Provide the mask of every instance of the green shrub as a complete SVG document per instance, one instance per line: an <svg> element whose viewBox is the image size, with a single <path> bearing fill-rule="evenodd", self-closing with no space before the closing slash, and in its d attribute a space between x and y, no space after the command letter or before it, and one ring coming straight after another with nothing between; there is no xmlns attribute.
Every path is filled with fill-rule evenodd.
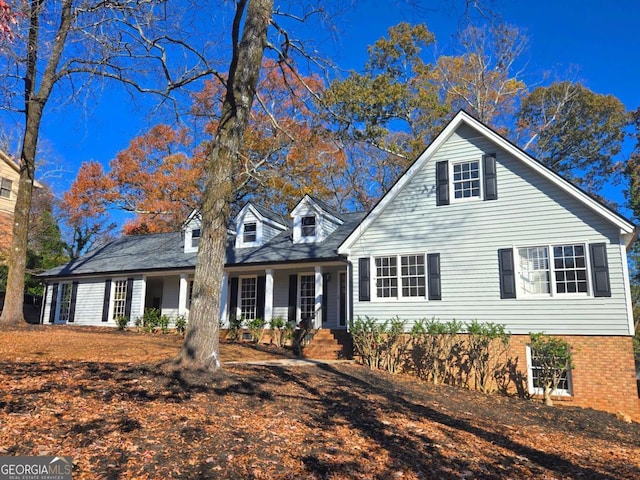
<svg viewBox="0 0 640 480"><path fill-rule="evenodd" d="M251 334L252 340L254 343L258 343L262 335L265 325L265 321L261 318L255 318L248 322L247 326Z"/></svg>
<svg viewBox="0 0 640 480"><path fill-rule="evenodd" d="M275 317L270 321L270 325L272 338L272 342L278 347L283 347L285 343L285 328L287 324L283 317Z"/></svg>
<svg viewBox="0 0 640 480"><path fill-rule="evenodd" d="M239 333L242 327L243 319L234 315L230 315L229 320L229 325L227 339L231 341L237 341L239 338Z"/></svg>
<svg viewBox="0 0 640 480"><path fill-rule="evenodd" d="M161 328L161 315L159 310L155 308L149 308L144 311L143 316L136 319L135 324L138 329L148 333L156 331L156 329Z"/></svg>
<svg viewBox="0 0 640 480"><path fill-rule="evenodd" d="M169 327L170 319L167 315L163 315L159 318L157 327L158 326L163 334L167 334L169 331Z"/></svg>
<svg viewBox="0 0 640 480"><path fill-rule="evenodd" d="M388 322L379 323L376 319L367 316L363 319L358 316L355 321L351 320L350 325L354 349L354 354L360 359L361 363L371 368L380 368L381 364L380 358L381 354L382 337Z"/></svg>
<svg viewBox="0 0 640 480"><path fill-rule="evenodd" d="M183 315L178 315L175 320L175 331L183 336L186 330L187 320L185 316Z"/></svg>
<svg viewBox="0 0 640 480"><path fill-rule="evenodd" d="M128 317L124 316L119 316L116 320L117 325L117 329L122 331L126 329L130 320Z"/></svg>
<svg viewBox="0 0 640 480"><path fill-rule="evenodd" d="M473 322L466 324L467 335L466 354L468 360L466 373L473 372L474 381L474 388L486 393L491 393L496 387L495 380L499 371L503 369L506 363L506 355L511 337L505 330L505 326L491 322L481 323L475 320Z"/></svg>
<svg viewBox="0 0 640 480"><path fill-rule="evenodd" d="M455 320L447 322L440 322L434 318L428 321L424 320L416 321L410 333L412 341L411 359L417 375L419 377L437 384L442 383L457 384L460 377L459 372L461 345L461 339L457 336L462 330L463 324Z"/></svg>

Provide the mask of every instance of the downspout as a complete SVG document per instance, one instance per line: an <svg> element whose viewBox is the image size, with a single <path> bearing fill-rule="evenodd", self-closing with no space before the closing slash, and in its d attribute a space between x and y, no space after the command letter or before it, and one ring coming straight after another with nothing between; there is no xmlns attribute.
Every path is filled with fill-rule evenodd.
<svg viewBox="0 0 640 480"><path fill-rule="evenodd" d="M348 260L346 261L347 265L347 308L346 331L349 332L350 325L353 317L353 285L352 278L353 266L352 261Z"/></svg>

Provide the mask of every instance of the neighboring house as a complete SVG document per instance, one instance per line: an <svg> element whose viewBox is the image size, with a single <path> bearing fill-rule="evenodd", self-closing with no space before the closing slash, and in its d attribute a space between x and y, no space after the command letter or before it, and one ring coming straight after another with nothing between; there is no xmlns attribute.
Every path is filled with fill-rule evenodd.
<svg viewBox="0 0 640 480"><path fill-rule="evenodd" d="M13 231L13 219L18 190L20 174L19 166L11 157L0 149L0 263L7 250L11 247ZM43 186L39 183L34 181L34 187L39 188Z"/></svg>
<svg viewBox="0 0 640 480"><path fill-rule="evenodd" d="M571 404L624 412L640 420L640 403L636 389L632 345L633 323L626 253L636 237L635 226L548 169L470 115L461 111L367 215L338 213L312 197L305 196L286 219L250 203L242 209L229 236L221 311L223 322L233 315L249 318L309 320L315 328L346 329L350 318L369 316L382 320L398 316L410 323L420 318L501 323L512 333L512 354L520 371L528 375L530 392L535 394L536 358L527 345L529 332L538 331L568 339L575 357L573 368L566 375L557 396ZM146 307L157 307L167 315L188 314L190 289L200 231L198 215L188 218L182 233L124 237L69 264L46 272L43 277L47 285L42 322L114 325L118 316L138 317Z"/></svg>
<svg viewBox="0 0 640 480"><path fill-rule="evenodd" d="M13 219L14 211L17 195L19 180L19 166L6 154L0 149L0 252L5 252L10 248L12 239Z"/></svg>

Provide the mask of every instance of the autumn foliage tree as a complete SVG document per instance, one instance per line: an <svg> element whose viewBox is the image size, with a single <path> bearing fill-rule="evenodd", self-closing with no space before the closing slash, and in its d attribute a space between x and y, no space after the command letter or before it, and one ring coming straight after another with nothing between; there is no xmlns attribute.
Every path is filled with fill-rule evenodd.
<svg viewBox="0 0 640 480"><path fill-rule="evenodd" d="M203 153L190 154L190 140L185 131L164 125L158 125L142 135L133 139L127 149L120 152L110 163L110 170L105 172L101 164L96 162L83 162L76 180L64 195L60 205L62 215L73 234L73 257L83 252L99 236L110 231L109 211L115 209L131 213L135 216L123 227L126 234L152 233L178 230L190 212L200 205L203 173Z"/></svg>
<svg viewBox="0 0 640 480"><path fill-rule="evenodd" d="M306 194L310 193L334 205L339 204L346 191L342 179L347 163L346 155L323 117L319 115L316 99L324 90L324 81L316 75L304 76L294 71L290 65L266 59L263 63L256 94L257 101L253 105L239 160L234 170L235 200L237 205L250 199L276 211L287 212ZM206 81L205 89L194 96L193 114L205 119L207 132L214 133L219 124L224 86L220 81Z"/></svg>

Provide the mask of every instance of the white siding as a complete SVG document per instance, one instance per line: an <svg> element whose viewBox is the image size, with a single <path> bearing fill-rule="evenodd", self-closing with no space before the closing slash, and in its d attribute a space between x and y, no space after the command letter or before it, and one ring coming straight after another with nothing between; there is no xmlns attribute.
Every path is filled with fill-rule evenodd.
<svg viewBox="0 0 640 480"><path fill-rule="evenodd" d="M74 323L80 325L96 325L100 326L111 325L115 325L114 322L102 322L102 314L104 298L105 284L106 278L96 279L87 280L79 279L76 303L75 319Z"/></svg>
<svg viewBox="0 0 640 480"><path fill-rule="evenodd" d="M180 278L177 274L176 276L170 276L164 277L164 280L162 298L161 314L173 318L178 315L179 299L179 286Z"/></svg>
<svg viewBox="0 0 640 480"><path fill-rule="evenodd" d="M536 174L520 161L511 157L484 138L474 138L471 128L464 127L459 129L423 167L353 245L349 252L354 268L354 317L368 315L382 320L396 316L410 320L436 317L443 321L454 319L468 322L474 319L504 324L513 334L526 334L532 331L542 331L551 334L610 335L629 335L619 233L614 226L555 185ZM586 298L500 299L497 249L523 245L556 244L565 242L595 243L606 241L612 298ZM440 253L441 266L442 301L358 302L358 258L378 255L419 252ZM437 161L449 161L479 159L486 153L496 153L498 188L498 200L454 202L446 206L435 206L435 165ZM372 272L371 286L375 285Z"/></svg>

